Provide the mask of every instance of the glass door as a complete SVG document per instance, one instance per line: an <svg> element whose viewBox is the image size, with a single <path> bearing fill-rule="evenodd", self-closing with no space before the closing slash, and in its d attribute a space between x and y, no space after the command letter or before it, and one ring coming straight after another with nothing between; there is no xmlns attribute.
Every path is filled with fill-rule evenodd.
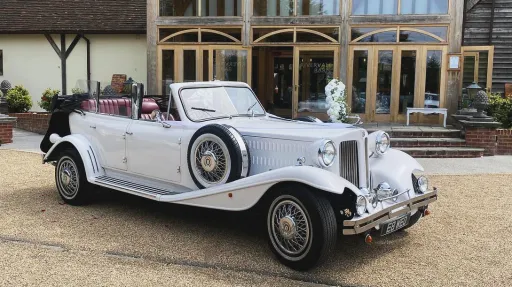
<svg viewBox="0 0 512 287"><path fill-rule="evenodd" d="M274 85L273 94L273 106L272 113L280 117L292 119L294 115L293 110L293 80L294 76L293 57L292 53L281 53L273 56L273 87Z"/></svg>
<svg viewBox="0 0 512 287"><path fill-rule="evenodd" d="M399 78L398 77L399 85L398 92L399 90L397 113L395 117L395 121L404 122L406 121L407 108L419 107L419 95L421 91L419 83L419 71L416 69L421 66L420 59L420 49L418 48L405 46L398 49L397 58L398 56ZM415 113L409 117L412 123L417 121Z"/></svg>
<svg viewBox="0 0 512 287"><path fill-rule="evenodd" d="M334 78L339 78L339 49L336 47L294 47L294 79L293 100L292 104L294 113L293 117L309 116L313 116L325 121L329 120L328 119L327 111L329 107L326 101L325 86Z"/></svg>
<svg viewBox="0 0 512 287"><path fill-rule="evenodd" d="M366 47L350 46L350 54L348 66L349 68L348 78L346 87L347 93L347 102L353 114L358 114L364 122L370 121L371 115L370 117L368 99L371 88L370 81L371 75L368 73L372 70L369 65L373 52L372 47Z"/></svg>
<svg viewBox="0 0 512 287"><path fill-rule="evenodd" d="M377 46L373 48L373 57L371 65L372 72L371 83L370 105L371 107L371 120L381 122L390 122L394 120L394 116L396 113L396 103L398 99L397 85L398 75L397 71L399 67L397 59L398 59L396 46Z"/></svg>

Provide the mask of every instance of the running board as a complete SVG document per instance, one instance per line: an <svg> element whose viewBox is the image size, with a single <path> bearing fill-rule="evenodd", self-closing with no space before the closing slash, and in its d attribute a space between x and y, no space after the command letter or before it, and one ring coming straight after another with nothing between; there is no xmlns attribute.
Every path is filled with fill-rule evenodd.
<svg viewBox="0 0 512 287"><path fill-rule="evenodd" d="M132 194L156 200L161 196L166 195L175 195L180 194L179 192L143 185L120 179L107 176L100 176L95 178L93 184L99 185L105 187Z"/></svg>

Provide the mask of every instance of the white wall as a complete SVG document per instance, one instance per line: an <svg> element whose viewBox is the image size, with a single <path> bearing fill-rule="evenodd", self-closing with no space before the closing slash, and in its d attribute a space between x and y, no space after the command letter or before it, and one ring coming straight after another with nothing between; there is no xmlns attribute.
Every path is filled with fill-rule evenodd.
<svg viewBox="0 0 512 287"><path fill-rule="evenodd" d="M43 35L0 35L0 50L3 50L4 66L4 74L0 77L0 81L9 80L12 85L22 85L27 88L33 99L32 111L40 111L38 104L42 93L46 88L61 89L61 61L47 40ZM146 84L147 76L146 35L85 35L91 41L91 79L102 82L103 86L110 83L113 74L125 74L138 82ZM67 60L67 92L71 94L71 89L75 87L78 80L87 80L86 49L86 42L82 38ZM66 35L67 48L74 39L74 35ZM58 47L60 48L60 36L52 35Z"/></svg>

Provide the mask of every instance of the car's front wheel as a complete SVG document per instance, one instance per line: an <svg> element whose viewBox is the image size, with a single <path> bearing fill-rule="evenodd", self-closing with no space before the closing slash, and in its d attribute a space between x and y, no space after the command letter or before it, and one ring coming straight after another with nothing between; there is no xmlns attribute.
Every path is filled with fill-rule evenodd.
<svg viewBox="0 0 512 287"><path fill-rule="evenodd" d="M328 200L321 195L314 193L306 187L298 185L296 186L288 186L279 191L272 200L268 209L267 220L267 228L270 248L282 263L295 270L307 270L312 268L324 261L332 251L335 246L337 235L337 226L334 211Z"/></svg>
<svg viewBox="0 0 512 287"><path fill-rule="evenodd" d="M61 197L67 204L74 205L81 205L86 204L90 196L91 184L87 180L82 160L78 152L73 149L67 149L62 152L55 168L55 177L57 189Z"/></svg>

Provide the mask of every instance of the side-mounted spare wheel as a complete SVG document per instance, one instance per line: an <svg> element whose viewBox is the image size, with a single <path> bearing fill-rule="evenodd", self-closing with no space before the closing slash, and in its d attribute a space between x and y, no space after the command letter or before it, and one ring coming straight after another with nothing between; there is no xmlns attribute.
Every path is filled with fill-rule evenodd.
<svg viewBox="0 0 512 287"><path fill-rule="evenodd" d="M337 225L335 213L330 203L326 198L303 185L291 185L281 186L278 190L274 190L275 194L270 201L267 217L267 228L270 248L282 263L293 269L302 271L310 269L323 262L329 255L334 250L337 238Z"/></svg>
<svg viewBox="0 0 512 287"><path fill-rule="evenodd" d="M189 144L187 160L190 173L196 185L201 189L234 181L249 175L250 161L250 156L247 144L240 133L234 128L226 125L212 124L200 128L193 136Z"/></svg>
<svg viewBox="0 0 512 287"><path fill-rule="evenodd" d="M83 162L80 155L75 149L71 148L69 149L64 149L60 154L55 169L55 177L57 189L61 197L67 204L74 205L82 205L88 202L92 188L92 185L87 180Z"/></svg>

